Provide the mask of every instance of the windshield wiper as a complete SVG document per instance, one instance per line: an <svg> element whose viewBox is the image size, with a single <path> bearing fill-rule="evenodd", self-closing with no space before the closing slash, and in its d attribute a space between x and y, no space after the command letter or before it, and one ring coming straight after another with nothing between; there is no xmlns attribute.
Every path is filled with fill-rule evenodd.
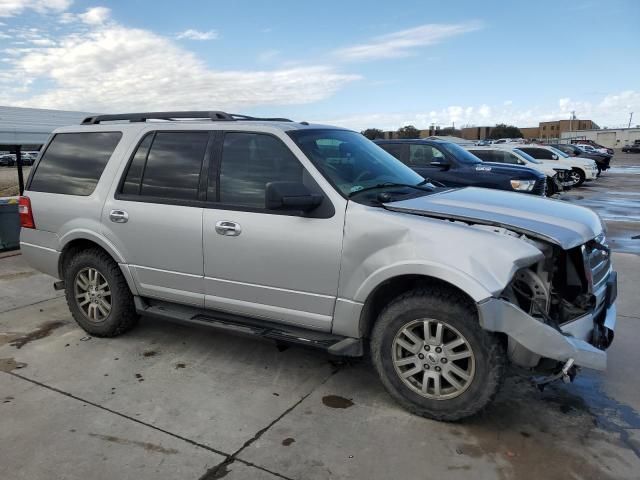
<svg viewBox="0 0 640 480"><path fill-rule="evenodd" d="M354 196L358 194L376 189L388 187L405 187L428 192L433 192L434 190L429 187L422 186L428 182L425 180L417 185L405 184L401 183L387 182L381 183L367 187L361 189L353 192L349 193L348 198L352 198Z"/></svg>

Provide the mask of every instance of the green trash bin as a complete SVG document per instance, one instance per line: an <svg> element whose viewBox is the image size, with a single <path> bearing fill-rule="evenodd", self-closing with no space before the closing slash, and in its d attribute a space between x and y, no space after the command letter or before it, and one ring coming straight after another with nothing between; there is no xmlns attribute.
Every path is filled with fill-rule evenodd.
<svg viewBox="0 0 640 480"><path fill-rule="evenodd" d="M11 198L0 198L0 251L15 249L19 248L20 222L18 211L18 199L9 197Z"/></svg>

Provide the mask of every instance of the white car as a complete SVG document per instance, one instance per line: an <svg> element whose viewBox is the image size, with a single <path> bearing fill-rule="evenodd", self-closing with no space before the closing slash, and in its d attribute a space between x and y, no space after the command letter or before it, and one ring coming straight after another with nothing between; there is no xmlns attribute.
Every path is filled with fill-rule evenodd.
<svg viewBox="0 0 640 480"><path fill-rule="evenodd" d="M598 148L591 146L593 145L585 144L577 144L575 145L586 153L601 154L609 155L609 153L606 148Z"/></svg>
<svg viewBox="0 0 640 480"><path fill-rule="evenodd" d="M501 145L467 147L468 151L485 162L501 163L519 165L537 170L545 174L547 178L547 196L550 196L572 187L574 182L571 178L572 169L570 167L561 165L552 165L536 159L519 149L520 145L516 144L499 144Z"/></svg>
<svg viewBox="0 0 640 480"><path fill-rule="evenodd" d="M590 159L569 156L563 152L553 147L542 145L535 145L519 145L518 148L534 158L553 165L561 165L572 169L571 178L574 182L574 186L579 187L586 181L591 181L597 178L598 171L596 163Z"/></svg>

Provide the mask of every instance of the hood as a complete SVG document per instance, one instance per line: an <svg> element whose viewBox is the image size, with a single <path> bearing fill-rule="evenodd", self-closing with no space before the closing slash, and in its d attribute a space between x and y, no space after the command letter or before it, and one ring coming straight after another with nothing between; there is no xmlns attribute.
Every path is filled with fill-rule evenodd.
<svg viewBox="0 0 640 480"><path fill-rule="evenodd" d="M482 162L475 165L475 171L483 171L510 175L515 179L519 179L523 180L528 179L533 179L544 178L544 175L538 171L526 166L512 165L508 165L500 163L488 162Z"/></svg>
<svg viewBox="0 0 640 480"><path fill-rule="evenodd" d="M391 211L498 226L517 231L555 244L566 250L585 243L600 234L603 229L600 219L592 210L562 201L504 191L472 187L458 189L454 189L407 200L385 203L384 207Z"/></svg>

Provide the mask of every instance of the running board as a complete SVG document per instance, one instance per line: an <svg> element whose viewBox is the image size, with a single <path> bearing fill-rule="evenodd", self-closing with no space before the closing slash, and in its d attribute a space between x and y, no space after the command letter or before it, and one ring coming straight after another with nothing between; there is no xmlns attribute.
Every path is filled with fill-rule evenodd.
<svg viewBox="0 0 640 480"><path fill-rule="evenodd" d="M141 315L177 322L202 325L239 334L258 336L280 342L292 343L322 349L333 355L340 356L357 357L363 355L363 344L361 339L336 335L259 319L241 316L219 311L208 310L162 302L155 302L151 303L141 297L135 296L134 301L137 313Z"/></svg>

